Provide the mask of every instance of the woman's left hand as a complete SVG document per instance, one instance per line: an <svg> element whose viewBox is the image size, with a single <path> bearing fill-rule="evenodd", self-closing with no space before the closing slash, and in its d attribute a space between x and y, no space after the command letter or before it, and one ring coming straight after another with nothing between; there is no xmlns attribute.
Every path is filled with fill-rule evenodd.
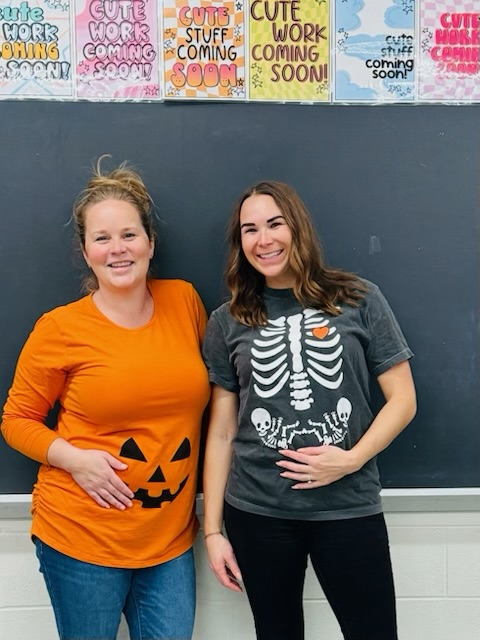
<svg viewBox="0 0 480 640"><path fill-rule="evenodd" d="M279 453L288 459L279 461L275 464L284 469L280 476L297 481L291 489L312 489L330 484L357 470L358 466L353 451L347 451L333 445L324 445L316 447L306 447L296 450L280 450Z"/></svg>

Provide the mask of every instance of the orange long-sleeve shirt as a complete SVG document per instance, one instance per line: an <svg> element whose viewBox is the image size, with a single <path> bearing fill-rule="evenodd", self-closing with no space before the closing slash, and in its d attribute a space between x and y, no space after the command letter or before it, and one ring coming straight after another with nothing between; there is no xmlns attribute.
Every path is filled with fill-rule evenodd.
<svg viewBox="0 0 480 640"><path fill-rule="evenodd" d="M206 323L206 314L198 295L189 283L178 280L153 280L148 283L156 306L153 317L145 326L132 329L119 327L102 315L93 302L91 295L45 314L38 320L21 353L3 414L2 431L8 443L26 455L42 462L33 494L31 533L58 551L83 561L109 566L132 568L150 566L177 557L192 545L197 526L195 511L196 474L202 414L209 398L209 382L199 349ZM124 511L99 507L75 482L68 472L47 465L47 449L57 436L80 448L105 450L128 465L127 470L117 473L135 493L132 507ZM58 399L61 406L55 430L50 430L44 423L47 413Z"/></svg>

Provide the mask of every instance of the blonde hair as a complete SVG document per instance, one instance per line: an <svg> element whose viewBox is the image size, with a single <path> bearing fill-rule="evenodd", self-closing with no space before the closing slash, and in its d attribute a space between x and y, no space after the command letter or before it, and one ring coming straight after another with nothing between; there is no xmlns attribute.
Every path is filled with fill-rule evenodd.
<svg viewBox="0 0 480 640"><path fill-rule="evenodd" d="M85 247L85 219L87 210L95 204L111 199L121 200L132 204L138 212L143 227L150 241L155 238L152 210L153 202L142 179L135 169L124 162L116 168L106 173L102 173L101 166L103 159L111 156L107 154L101 156L97 162L92 175L86 187L78 196L73 206L73 218L75 234L79 249L83 251ZM88 292L98 289L98 282L95 274L91 273L85 277L83 284L84 289Z"/></svg>
<svg viewBox="0 0 480 640"><path fill-rule="evenodd" d="M295 190L285 183L273 181L263 181L243 192L235 207L227 231L227 241L229 245L229 252L227 260L226 279L231 296L229 305L231 314L241 323L253 327L267 324L267 316L262 294L265 286L265 278L247 260L243 252L241 241L240 216L242 206L246 199L255 195L269 195L274 199L292 233L292 244L290 254L290 265L295 277L293 292L298 301L305 307L325 310L332 315L337 315L341 312L337 305L342 302L357 307L367 289L363 281L355 274L327 267L319 239L305 205Z"/></svg>

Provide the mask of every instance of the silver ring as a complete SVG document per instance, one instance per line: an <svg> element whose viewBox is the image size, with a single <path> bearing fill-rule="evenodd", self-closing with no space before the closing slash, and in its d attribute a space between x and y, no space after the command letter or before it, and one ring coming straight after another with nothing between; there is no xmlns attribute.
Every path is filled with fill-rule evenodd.
<svg viewBox="0 0 480 640"><path fill-rule="evenodd" d="M308 474L308 483L312 483L312 479L310 474Z"/></svg>

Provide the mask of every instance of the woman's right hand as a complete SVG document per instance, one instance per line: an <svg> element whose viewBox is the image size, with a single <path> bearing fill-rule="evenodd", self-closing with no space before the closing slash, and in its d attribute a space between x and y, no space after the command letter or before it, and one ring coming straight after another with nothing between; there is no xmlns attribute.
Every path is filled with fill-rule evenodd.
<svg viewBox="0 0 480 640"><path fill-rule="evenodd" d="M112 506L121 510L132 506L131 499L135 496L131 490L117 475L115 471L127 469L127 465L105 451L99 450L81 450L78 464L70 473L77 484L102 507L108 508Z"/></svg>
<svg viewBox="0 0 480 640"><path fill-rule="evenodd" d="M240 585L242 578L231 544L220 532L207 537L205 541L209 559L209 565L216 577L222 585L234 591L240 592L242 589Z"/></svg>
<svg viewBox="0 0 480 640"><path fill-rule="evenodd" d="M125 482L120 479L116 472L127 469L127 465L105 451L93 449L81 449L70 444L61 438L57 438L51 445L48 451L48 464L63 469L70 473L75 482L101 507L107 508L114 507L122 511L131 506L134 494Z"/></svg>

